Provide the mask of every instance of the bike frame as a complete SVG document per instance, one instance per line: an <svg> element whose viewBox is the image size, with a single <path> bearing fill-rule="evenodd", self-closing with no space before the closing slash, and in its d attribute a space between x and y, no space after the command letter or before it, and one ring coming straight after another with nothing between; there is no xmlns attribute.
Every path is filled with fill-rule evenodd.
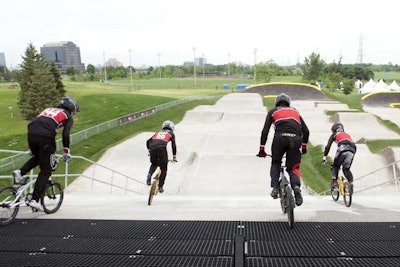
<svg viewBox="0 0 400 267"><path fill-rule="evenodd" d="M345 191L345 186L344 186L346 182L348 182L346 177L343 177L345 176L339 174L337 177L337 180L340 193L343 196L345 194L344 189Z"/></svg>
<svg viewBox="0 0 400 267"><path fill-rule="evenodd" d="M18 186L17 191L16 197L14 202L10 204L10 207L15 208L13 207L20 206L27 206L26 204L25 197L32 192L32 187L33 187L36 181L36 179L30 179L30 181L24 185L22 185ZM28 189L29 191L29 193L28 194ZM16 187L16 185L13 186Z"/></svg>

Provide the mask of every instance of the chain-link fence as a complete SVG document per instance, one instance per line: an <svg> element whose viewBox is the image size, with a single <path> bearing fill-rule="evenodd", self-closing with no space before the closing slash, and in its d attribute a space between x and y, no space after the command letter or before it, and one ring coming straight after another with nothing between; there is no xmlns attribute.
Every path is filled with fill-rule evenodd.
<svg viewBox="0 0 400 267"><path fill-rule="evenodd" d="M135 121L155 114L159 111L167 109L185 103L197 100L213 98L217 96L195 96L189 98L181 99L163 104L144 110L140 111L117 118L94 126L73 134L70 137L70 141L71 145L78 143L87 139L92 136L109 130ZM19 154L0 159L0 173L8 173L12 170L26 162L29 157L27 153L22 153L24 154ZM58 138L57 143L57 147L58 149L62 148L62 140Z"/></svg>

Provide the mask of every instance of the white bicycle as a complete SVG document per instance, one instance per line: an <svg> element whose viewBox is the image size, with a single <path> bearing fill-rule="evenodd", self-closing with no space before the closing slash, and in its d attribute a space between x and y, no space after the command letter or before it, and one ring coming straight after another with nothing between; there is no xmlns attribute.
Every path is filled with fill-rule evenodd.
<svg viewBox="0 0 400 267"><path fill-rule="evenodd" d="M29 177L24 177L24 181L22 183L9 186L2 187L0 190L0 226L8 225L15 219L18 213L20 206L28 206L29 201L32 199L32 189L37 179L32 179L28 181ZM64 191L62 186L60 183L52 181L50 177L47 183L43 194L40 200L43 207L45 213L49 214L54 213L59 209L63 201L64 195ZM34 208L32 208L33 213L38 211Z"/></svg>

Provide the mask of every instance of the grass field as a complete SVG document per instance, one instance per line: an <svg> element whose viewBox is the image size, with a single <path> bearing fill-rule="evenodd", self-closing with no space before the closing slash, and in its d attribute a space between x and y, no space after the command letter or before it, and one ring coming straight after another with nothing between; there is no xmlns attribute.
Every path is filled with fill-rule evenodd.
<svg viewBox="0 0 400 267"><path fill-rule="evenodd" d="M375 72L374 75L374 80L377 81L381 79L383 79L389 85L388 81L392 82L390 81L396 80L397 83L400 83L400 72Z"/></svg>

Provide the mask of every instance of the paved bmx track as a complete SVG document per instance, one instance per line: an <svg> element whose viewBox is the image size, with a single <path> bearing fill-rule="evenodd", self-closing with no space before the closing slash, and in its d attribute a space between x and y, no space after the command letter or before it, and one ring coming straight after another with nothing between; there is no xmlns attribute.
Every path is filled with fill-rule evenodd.
<svg viewBox="0 0 400 267"><path fill-rule="evenodd" d="M178 163L169 165L168 175L165 186L165 192L156 196L152 206L147 205L148 186L144 184L149 165L145 142L153 133L142 133L108 150L97 163L134 178L140 182L128 182L128 189L136 191L126 193L118 189L112 189L106 184L92 181L82 176L72 183L67 189L63 206L57 213L48 215L21 210L18 218L33 218L139 220L212 220L223 221L234 220L257 221L286 221L286 216L282 214L278 201L270 198L269 175L270 159L262 159L255 156L258 151L260 136L266 114L261 95L256 93L232 93L221 98L214 106L199 106L187 112L183 120L175 125L178 152ZM372 112L368 113L344 112L349 111L346 105L325 99L307 100L298 100L293 96L292 105L300 111L310 130L310 143L324 146L330 134L330 128L334 119L340 119L356 141L360 140L352 169L356 178L374 171L387 164L387 157L369 152L368 148L362 143L362 139L399 139L399 135L387 129L378 122ZM345 208L342 199L335 203L330 196L317 196L309 194L303 184L304 205L295 209L296 222L324 222L380 222L400 220L400 205L393 184L354 194L351 208ZM113 176L109 172L96 170L96 179L124 186L127 181L121 177ZM377 177L371 176L362 181L362 185L355 183L355 189L375 184ZM384 179L390 171L385 169L379 174L379 179ZM330 110L340 111L332 118L325 113ZM273 133L272 129L266 146L268 153ZM389 154L397 159L398 151L394 150ZM94 170L92 165L85 173L92 174ZM333 144L330 155L337 149Z"/></svg>

